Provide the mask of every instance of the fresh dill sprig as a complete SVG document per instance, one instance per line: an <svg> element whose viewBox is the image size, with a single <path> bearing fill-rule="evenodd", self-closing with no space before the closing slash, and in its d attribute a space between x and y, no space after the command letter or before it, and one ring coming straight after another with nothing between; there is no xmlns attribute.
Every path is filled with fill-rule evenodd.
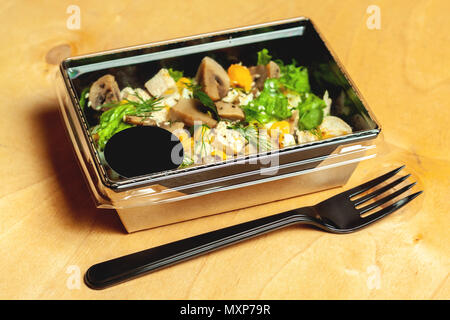
<svg viewBox="0 0 450 320"><path fill-rule="evenodd" d="M271 61L272 57L269 53L267 49L265 48L258 52L257 53L257 65L266 65Z"/></svg>
<svg viewBox="0 0 450 320"><path fill-rule="evenodd" d="M194 152L196 155L200 155L201 159L203 156L203 151L205 156L208 154L207 144L208 145L210 144L205 142L205 139L209 139L209 132L208 132L210 128L207 124L202 124L200 130L200 137L201 141L200 146L195 140L194 145Z"/></svg>
<svg viewBox="0 0 450 320"><path fill-rule="evenodd" d="M111 109L115 107L127 105L132 106L136 109L128 112L127 115L130 115L144 117L151 117L151 113L160 110L164 108L164 104L159 104L163 98L155 98L151 97L150 99L144 99L139 93L135 91L132 95L136 97L140 101L134 101L126 98L119 102L107 103L102 105L102 109L103 108Z"/></svg>
<svg viewBox="0 0 450 320"><path fill-rule="evenodd" d="M129 98L118 102L103 104L101 108L105 111L100 115L100 119L98 127L95 132L98 137L97 144L99 149L102 150L105 146L107 141L115 134L120 131L135 125L124 122L124 116L137 116L147 118L152 118L152 112L160 110L165 107L160 103L160 99L156 98L144 99L137 92L134 94L138 99L140 101L131 101Z"/></svg>
<svg viewBox="0 0 450 320"><path fill-rule="evenodd" d="M141 116L151 116L152 111L153 112L158 111L164 108L164 104L158 104L161 102L162 98L156 98L144 99L139 93L135 91L136 92L132 95L138 98L139 102L133 101L128 99L124 99L128 102L127 103L132 105L136 108L135 110L135 114L132 115Z"/></svg>

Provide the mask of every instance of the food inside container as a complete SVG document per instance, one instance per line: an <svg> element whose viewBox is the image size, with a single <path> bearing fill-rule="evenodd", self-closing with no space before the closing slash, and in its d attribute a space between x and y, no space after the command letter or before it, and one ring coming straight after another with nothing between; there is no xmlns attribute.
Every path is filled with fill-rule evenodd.
<svg viewBox="0 0 450 320"><path fill-rule="evenodd" d="M115 134L125 129L136 126L158 126L171 132L180 139L184 150L184 159L179 168L224 161L231 158L249 155L350 134L353 130L344 120L330 114L332 102L327 89L318 97L311 90L307 68L299 65L294 59L288 64L271 56L265 47L254 56L255 64L247 67L240 61L224 67L207 55L201 60L195 75L186 75L183 70L162 68L140 87L128 87L120 88L113 75L107 74L100 77L90 87L83 90L80 104L82 109L89 108L94 110L98 123L88 128L99 153L103 152L107 141ZM151 141L147 147L151 148Z"/></svg>
<svg viewBox="0 0 450 320"><path fill-rule="evenodd" d="M381 130L354 86L309 19L298 18L254 26L66 59L61 65L62 84L59 91L62 112L80 162L98 207L118 209L119 214L133 208L133 217L137 217L136 210L146 208L154 222L133 222L132 230L155 225L156 208L161 211L163 203L185 200L208 195L224 196L224 191L284 180L295 186L295 177L304 176L297 183L308 183L300 188L268 197L263 195L254 197L249 205L279 199L341 185L348 179L357 162L365 159L368 150L374 151L373 141ZM184 158L179 168L135 177L122 176L109 167L102 152L113 135L130 127L155 126L170 131L180 140L184 150ZM208 209L202 208L189 214L189 218L238 208L230 205L223 208L218 204ZM241 208L250 202L235 199ZM141 148L152 148L150 142Z"/></svg>

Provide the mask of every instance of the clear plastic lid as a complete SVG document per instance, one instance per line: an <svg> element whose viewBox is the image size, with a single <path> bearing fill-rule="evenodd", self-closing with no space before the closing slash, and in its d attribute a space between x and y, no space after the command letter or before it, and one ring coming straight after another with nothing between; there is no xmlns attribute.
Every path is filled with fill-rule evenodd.
<svg viewBox="0 0 450 320"><path fill-rule="evenodd" d="M186 199L218 191L231 189L276 180L356 162L372 157L377 153L373 141L380 131L379 126L358 92L309 19L300 18L261 25L111 51L67 59L62 63L58 86L58 95L63 116L78 158L98 207L124 208ZM239 62L245 65L255 65L257 52L265 48L276 58L287 63L294 59L307 68L312 92L321 98L326 92L331 102L331 115L338 117L351 126L353 132L338 136L332 136L270 150L217 159L212 162L131 178L121 176L108 166L92 135L92 128L95 120L90 109L80 107L82 96L95 80L106 74L113 74L121 89L127 86L140 87L162 68L183 70L185 75L194 76L201 60L206 56L212 57L225 66Z"/></svg>

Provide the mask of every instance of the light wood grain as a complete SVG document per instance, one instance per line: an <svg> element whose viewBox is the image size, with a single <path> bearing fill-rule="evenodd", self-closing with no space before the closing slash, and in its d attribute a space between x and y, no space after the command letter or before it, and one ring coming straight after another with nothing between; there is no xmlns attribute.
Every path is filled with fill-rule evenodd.
<svg viewBox="0 0 450 320"><path fill-rule="evenodd" d="M338 1L275 0L223 1L99 1L5 1L0 4L2 43L0 51L1 116L0 121L0 236L0 298L7 299L110 299L298 299L333 298L378 299L450 299L449 206L448 202L450 167L448 122L450 118L450 40L449 1L399 1L378 0L382 22L380 30L368 30L366 9L373 1L358 0ZM54 63L70 49L73 55L253 24L296 16L308 16L316 23L353 78L383 127L382 154L378 159L361 162L345 189L400 164L405 164L425 194L391 217L361 232L343 236L329 234L302 227L293 227L237 245L103 291L92 291L82 283L80 289L68 289L68 266L78 266L82 273L92 264L124 254L292 208L314 203L340 191L336 189L127 235L114 211L95 209L78 167L59 114L53 82L57 67ZM76 3L81 9L81 30L66 29L67 7Z"/></svg>

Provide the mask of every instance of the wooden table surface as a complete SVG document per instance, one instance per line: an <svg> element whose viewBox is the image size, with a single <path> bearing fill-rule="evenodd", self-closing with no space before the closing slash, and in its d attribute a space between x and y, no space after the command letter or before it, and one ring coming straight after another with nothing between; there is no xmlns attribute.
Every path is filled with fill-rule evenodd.
<svg viewBox="0 0 450 320"><path fill-rule="evenodd" d="M448 200L450 168L449 146L450 94L450 2L445 0L396 1L382 0L311 1L305 0L149 1L29 1L3 0L0 6L1 36L0 61L1 108L0 129L0 298L7 299L450 299L449 204ZM383 127L383 135L379 141L381 153L378 158L361 163L344 189L336 189L127 235L114 211L95 209L60 118L53 80L58 61L69 53L74 55L306 15L313 19L352 77ZM80 279L89 265L121 255L296 207L312 204L400 164L404 164L424 194L392 216L360 232L343 236L330 234L307 228L293 227L257 238L102 291L90 290ZM381 9L381 29L370 30L366 23L370 15L366 10L373 3ZM67 28L68 8L72 3L80 8L81 22L79 31Z"/></svg>

